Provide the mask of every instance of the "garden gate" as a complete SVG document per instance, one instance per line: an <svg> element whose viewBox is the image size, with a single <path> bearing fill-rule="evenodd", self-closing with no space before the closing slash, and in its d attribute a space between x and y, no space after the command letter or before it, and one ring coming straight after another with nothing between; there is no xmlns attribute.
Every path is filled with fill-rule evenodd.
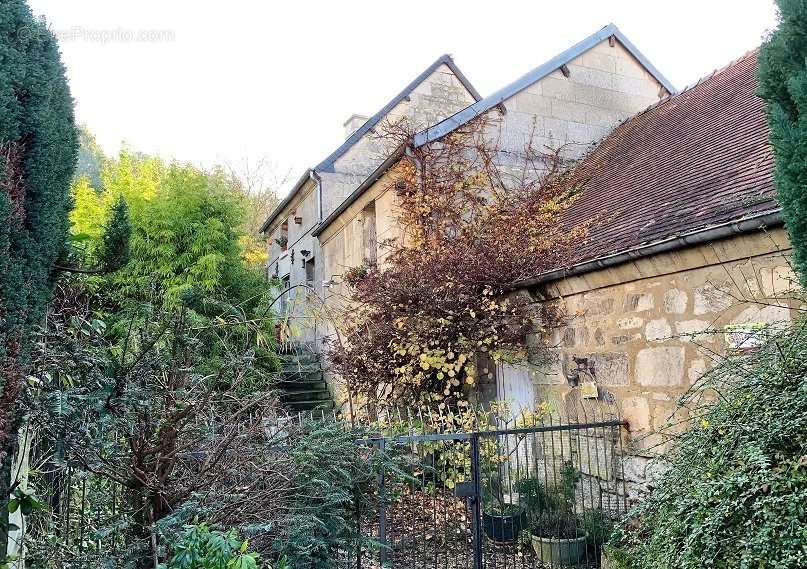
<svg viewBox="0 0 807 569"><path fill-rule="evenodd" d="M465 569L533 568L571 566L598 567L602 548L612 524L627 512L627 490L623 475L621 431L624 425L613 405L576 400L563 415L548 410L511 419L488 413L476 418L467 429L454 432L430 432L430 427L447 424L438 418L403 414L390 418L390 424L406 425L405 433L357 441L384 455L389 466L380 473L373 505L357 518L364 539L344 558L345 565L359 569L383 567Z"/></svg>

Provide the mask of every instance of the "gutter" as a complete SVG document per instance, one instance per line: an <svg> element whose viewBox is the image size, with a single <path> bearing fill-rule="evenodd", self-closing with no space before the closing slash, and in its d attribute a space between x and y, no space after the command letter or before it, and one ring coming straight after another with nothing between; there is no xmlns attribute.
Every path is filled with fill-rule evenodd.
<svg viewBox="0 0 807 569"><path fill-rule="evenodd" d="M371 173L329 216L318 225L312 233L312 237L317 237L341 215L345 211L370 187L396 162L403 156L407 148L407 144L402 144Z"/></svg>
<svg viewBox="0 0 807 569"><path fill-rule="evenodd" d="M536 286L569 277L583 274L625 263L634 260L680 249L758 230L783 224L781 209L777 208L744 218L709 227L641 246L576 264L570 267L547 272L532 278L517 281L504 288L506 292Z"/></svg>

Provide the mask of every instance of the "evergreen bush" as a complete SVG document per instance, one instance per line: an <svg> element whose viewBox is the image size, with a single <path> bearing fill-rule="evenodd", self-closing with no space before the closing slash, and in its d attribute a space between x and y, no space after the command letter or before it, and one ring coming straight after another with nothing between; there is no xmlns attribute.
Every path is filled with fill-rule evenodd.
<svg viewBox="0 0 807 569"><path fill-rule="evenodd" d="M68 229L69 191L77 154L78 136L74 121L73 104L55 39L43 22L34 18L24 0L4 0L0 13L0 464L6 467L18 398L28 366L33 333L41 323L52 286L52 269L63 248ZM5 471L0 474L0 495L8 495L2 490L8 476Z"/></svg>
<svg viewBox="0 0 807 569"><path fill-rule="evenodd" d="M611 555L625 568L640 569L766 568L791 569L807 567L807 352L807 323L801 321L785 333L771 338L756 355L728 358L704 376L683 401L690 415L689 428L674 441L674 449L665 456L670 468L661 476L649 497L636 508L632 520L612 544L618 549Z"/></svg>
<svg viewBox="0 0 807 569"><path fill-rule="evenodd" d="M760 51L759 64L760 95L768 101L769 109L770 138L775 153L775 184L794 252L794 262L803 285L807 285L807 141L807 62L807 3L803 0L778 0L780 25Z"/></svg>

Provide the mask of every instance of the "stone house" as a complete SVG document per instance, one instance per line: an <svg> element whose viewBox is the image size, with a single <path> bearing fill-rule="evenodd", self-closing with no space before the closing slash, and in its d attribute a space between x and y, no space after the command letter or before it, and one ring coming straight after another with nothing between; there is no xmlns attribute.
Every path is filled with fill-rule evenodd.
<svg viewBox="0 0 807 569"><path fill-rule="evenodd" d="M527 339L541 357L521 366L500 366L488 385L479 386L487 397L511 400L517 410L548 399L562 406L567 399L581 397L580 381L594 381L602 398L606 392L615 397L631 432L631 454L625 459L626 479L633 495L644 481L649 458L664 445L659 431L676 418L678 398L727 351L747 349L747 330L789 322L801 305L792 293L794 280L789 261L791 250L775 198L773 167L764 102L756 96L756 52L752 52L682 92L670 94L661 82L650 88L654 75L644 67L644 95L625 95L640 108L628 118L612 107L608 116L621 121L615 128L581 123L561 130L570 142L572 133L604 134L575 167L573 177L584 189L566 215L570 224L598 218L570 264L511 286L515 294L529 294L536 303L558 304L569 318L565 326L552 332L551 337ZM586 64L621 70L616 61L631 54L608 36L562 63L568 70L541 75L526 89L527 79L493 97L473 104L475 114L467 109L420 134L413 144L433 141L479 113L498 112L503 101L502 132L520 133L528 120L553 127L539 132L554 138L559 118L538 111L577 110L577 118L605 116L602 108L581 110L575 100L614 101L613 96L588 83L574 84L575 75L589 82ZM366 245L355 239L369 206L386 218L377 218L378 258L383 259L382 240L396 237L394 192L390 191L395 157L391 157L316 229L326 267L361 265ZM540 102L529 116L519 97L531 103ZM663 97L648 105L655 91Z"/></svg>
<svg viewBox="0 0 807 569"><path fill-rule="evenodd" d="M614 396L630 428L631 454L625 459L626 481L634 494L644 481L648 460L664 441L659 432L677 412L676 400L727 351L745 349L749 336L741 331L788 322L801 306L792 296L793 277L789 261L790 247L775 198L773 167L764 102L756 96L756 52L750 53L679 93L615 26L609 25L502 89L418 133L412 145L430 144L478 116L495 116L493 135L510 151L517 151L532 132L547 146L566 144L572 157L579 158L572 175L583 191L566 214L569 225L596 220L568 264L511 286L513 294L528 294L534 302L560 306L567 317L565 326L544 337L527 338L537 357L521 366L501 366L480 390L483 397L511 400L517 410L548 400L561 404L583 395L580 383L597 384L597 397ZM344 297L341 276L347 268L384 260L385 241L402 237L396 222L395 168L406 148L394 149L324 217L309 234L318 241L325 300L335 306ZM338 378L330 378L331 391L340 399Z"/></svg>
<svg viewBox="0 0 807 569"><path fill-rule="evenodd" d="M567 158L578 158L594 143L622 121L671 93L675 88L617 27L612 24L601 29L489 96L480 100L417 134L412 142L415 147L430 144L477 117L490 117L490 137L496 140L502 156L520 156L527 142L550 147L564 147ZM345 269L365 264L382 263L387 252L386 243L401 237L396 218L394 191L390 191L395 165L400 161L405 148L398 148L353 190L311 233L318 239L323 263L323 277L329 285L324 293L335 314L343 309L347 290L340 280ZM333 325L323 321L326 335L334 333ZM336 378L331 383L332 390L339 390Z"/></svg>
<svg viewBox="0 0 807 569"><path fill-rule="evenodd" d="M322 297L322 282L335 272L341 273L344 268L333 266L325 271L322 265L319 242L311 232L342 203L345 197L387 157L389 152L375 131L386 122L407 121L410 128L420 129L436 123L480 99L479 94L447 54L436 60L372 117L353 115L344 123L346 140L319 164L303 173L286 198L281 201L262 226L261 232L266 237L269 256L267 271L270 278L277 277L285 288L291 290L280 298L281 313L289 317L287 327L296 341L304 342L318 349L323 335L319 328L322 316L311 314L318 309L317 299Z"/></svg>

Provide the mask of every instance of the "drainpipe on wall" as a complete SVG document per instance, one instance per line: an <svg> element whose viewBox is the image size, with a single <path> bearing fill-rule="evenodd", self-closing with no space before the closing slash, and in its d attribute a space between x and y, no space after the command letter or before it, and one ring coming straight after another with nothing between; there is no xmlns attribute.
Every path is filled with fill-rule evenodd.
<svg viewBox="0 0 807 569"><path fill-rule="evenodd" d="M320 223L323 219L323 202L322 181L320 176L315 170L311 169L309 172L309 176L311 180L315 182L316 186L317 200L317 223Z"/></svg>
<svg viewBox="0 0 807 569"><path fill-rule="evenodd" d="M318 173L313 169L309 169L309 178L316 184L317 216L317 226L324 220L323 195L322 180ZM319 343L317 319L314 317L314 328L313 332L314 336L314 345L319 353ZM321 261L317 264L321 266ZM315 283L317 281L315 273ZM315 266L315 271L316 273L316 264Z"/></svg>

